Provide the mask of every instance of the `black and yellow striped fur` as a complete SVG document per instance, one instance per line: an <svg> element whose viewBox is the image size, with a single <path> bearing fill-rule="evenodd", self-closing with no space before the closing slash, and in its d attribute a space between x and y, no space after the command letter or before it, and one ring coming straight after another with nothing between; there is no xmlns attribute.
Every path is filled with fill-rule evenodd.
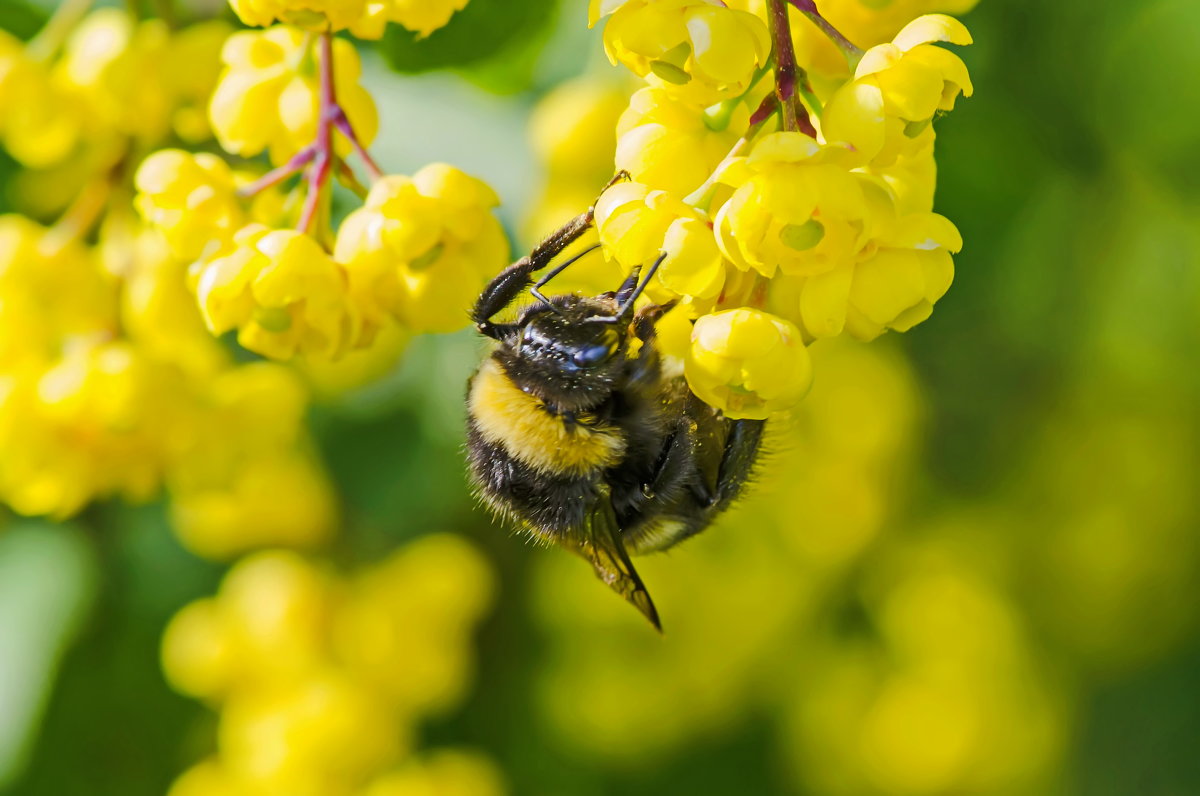
<svg viewBox="0 0 1200 796"><path fill-rule="evenodd" d="M482 293L473 312L477 327L497 344L469 382L467 444L472 477L481 496L498 512L513 519L538 538L568 547L590 560L599 576L659 626L656 610L628 555L664 550L706 528L739 494L757 458L763 422L728 419L692 395L680 373L665 375L656 344L655 323L671 306L650 305L628 314L639 289L636 271L618 290L598 296L554 295L523 309L512 323L495 323L493 319L531 285L533 275L589 227L590 212L575 219L530 254L501 273Z"/></svg>

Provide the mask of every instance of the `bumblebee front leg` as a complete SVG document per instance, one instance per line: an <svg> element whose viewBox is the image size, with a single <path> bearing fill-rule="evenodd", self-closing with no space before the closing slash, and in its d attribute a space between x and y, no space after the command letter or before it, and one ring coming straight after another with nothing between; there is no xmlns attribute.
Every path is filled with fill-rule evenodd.
<svg viewBox="0 0 1200 796"><path fill-rule="evenodd" d="M498 340L513 328L513 324L495 324L491 319L506 308L525 290L530 287L533 275L548 266L552 260L571 244L580 238L593 224L595 201L586 211L573 218L538 244L529 254L507 267L486 286L476 301L471 314L471 319L482 334ZM628 178L628 174L621 170L602 188L601 195L613 185Z"/></svg>
<svg viewBox="0 0 1200 796"><path fill-rule="evenodd" d="M543 240L529 254L507 267L488 284L477 299L471 314L472 320L482 334L498 339L510 330L511 324L494 324L491 319L506 308L525 290L531 285L533 274L543 269L568 246L584 234L592 226L593 210L589 208Z"/></svg>

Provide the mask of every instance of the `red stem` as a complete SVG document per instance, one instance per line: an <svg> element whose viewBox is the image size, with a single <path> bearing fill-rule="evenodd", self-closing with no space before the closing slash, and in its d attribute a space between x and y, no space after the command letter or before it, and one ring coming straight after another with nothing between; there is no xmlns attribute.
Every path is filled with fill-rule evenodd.
<svg viewBox="0 0 1200 796"><path fill-rule="evenodd" d="M359 140L343 108L338 104L335 87L333 57L333 35L327 32L320 35L318 56L320 81L317 125L315 141L295 156L285 165L269 173L243 191L248 195L274 184L307 166L307 190L298 226L300 231L309 233L317 215L322 194L331 176L336 158L333 146L333 133L335 129L348 139L374 181L385 175L382 170Z"/></svg>
<svg viewBox="0 0 1200 796"><path fill-rule="evenodd" d="M316 153L315 146L310 145L293 156L287 163L268 172L254 182L239 189L238 194L245 198L251 197L275 185L300 171L312 161Z"/></svg>
<svg viewBox="0 0 1200 796"><path fill-rule="evenodd" d="M768 0L768 22L774 43L775 55L775 92L782 110L782 128L786 131L798 130L797 119L793 99L796 89L796 62L788 17L788 7L785 0Z"/></svg>
<svg viewBox="0 0 1200 796"><path fill-rule="evenodd" d="M356 153L363 162L372 180L377 180L383 177L384 173L367 150L361 143L344 111L340 106L336 106L335 111L334 124L337 130L349 140Z"/></svg>
<svg viewBox="0 0 1200 796"><path fill-rule="evenodd" d="M329 178L332 164L332 133L335 115L340 109L337 105L335 87L333 76L332 35L327 32L320 34L319 45L320 88L316 140L312 146L314 153L308 175L308 187L298 227L303 232L309 232L316 215L321 194Z"/></svg>
<svg viewBox="0 0 1200 796"><path fill-rule="evenodd" d="M786 0L794 6L820 29L846 56L852 63L852 67L863 54L863 50L852 43L826 19L821 15L814 0Z"/></svg>

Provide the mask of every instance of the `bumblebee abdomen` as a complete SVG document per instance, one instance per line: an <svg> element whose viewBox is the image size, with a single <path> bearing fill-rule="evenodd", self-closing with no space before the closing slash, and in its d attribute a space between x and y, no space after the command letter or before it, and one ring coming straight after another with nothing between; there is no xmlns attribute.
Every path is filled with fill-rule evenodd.
<svg viewBox="0 0 1200 796"><path fill-rule="evenodd" d="M488 358L470 383L468 408L472 423L482 440L501 449L510 457L536 472L555 477L575 477L604 470L620 463L626 452L625 436L616 428L566 424L562 418L547 411L540 401L517 387L505 374L496 359Z"/></svg>
<svg viewBox="0 0 1200 796"><path fill-rule="evenodd" d="M489 442L482 437L478 426L473 419L468 424L468 452L472 474L480 496L499 513L517 520L528 530L549 541L561 541L561 537L581 527L588 512L600 497L599 475L570 476L553 475L540 472L511 456L503 446Z"/></svg>

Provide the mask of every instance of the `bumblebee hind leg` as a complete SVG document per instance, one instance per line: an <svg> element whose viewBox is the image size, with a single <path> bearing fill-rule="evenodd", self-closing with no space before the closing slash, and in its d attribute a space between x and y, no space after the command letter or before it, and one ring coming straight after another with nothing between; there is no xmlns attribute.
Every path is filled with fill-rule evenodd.
<svg viewBox="0 0 1200 796"><path fill-rule="evenodd" d="M719 470L716 487L708 502L708 510L714 515L726 509L733 500L737 498L752 473L754 464L758 456L765 420L729 420L730 426Z"/></svg>
<svg viewBox="0 0 1200 796"><path fill-rule="evenodd" d="M724 420L727 428L715 473L710 465L707 474L701 445L692 434L682 429L673 435L652 484L648 485L648 499L638 507L642 521L629 521L626 545L630 552L639 554L664 550L702 531L739 496L752 474L761 442L764 420Z"/></svg>

